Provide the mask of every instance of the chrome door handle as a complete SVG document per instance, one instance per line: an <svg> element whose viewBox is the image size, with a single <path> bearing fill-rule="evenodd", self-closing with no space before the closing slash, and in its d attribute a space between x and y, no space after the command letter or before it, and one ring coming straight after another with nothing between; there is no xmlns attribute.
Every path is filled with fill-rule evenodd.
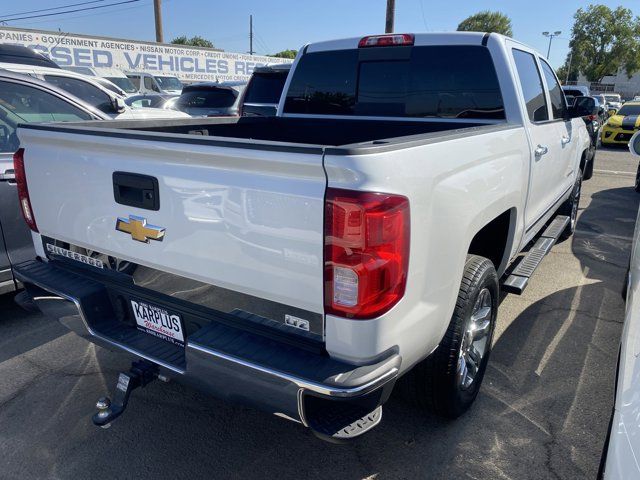
<svg viewBox="0 0 640 480"><path fill-rule="evenodd" d="M548 153L548 149L546 146L538 145L535 150L534 152L537 157L539 157Z"/></svg>
<svg viewBox="0 0 640 480"><path fill-rule="evenodd" d="M5 173L0 174L0 181L2 181L15 182L16 178L15 177L15 173L13 169L9 169L4 172Z"/></svg>
<svg viewBox="0 0 640 480"><path fill-rule="evenodd" d="M565 136L564 135L561 139L561 142L562 146L569 144L571 141L571 137Z"/></svg>

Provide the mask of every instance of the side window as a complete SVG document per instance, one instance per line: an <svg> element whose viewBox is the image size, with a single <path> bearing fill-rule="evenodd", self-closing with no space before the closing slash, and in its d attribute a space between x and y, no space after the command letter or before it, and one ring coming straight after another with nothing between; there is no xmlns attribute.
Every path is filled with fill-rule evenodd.
<svg viewBox="0 0 640 480"><path fill-rule="evenodd" d="M146 89L153 90L153 82L151 77L144 77L144 86Z"/></svg>
<svg viewBox="0 0 640 480"><path fill-rule="evenodd" d="M10 82L0 81L0 152L13 152L18 148L19 144L15 131L18 123L27 123L61 121L74 121L89 120L93 118L90 114L72 105L60 98L37 88Z"/></svg>
<svg viewBox="0 0 640 480"><path fill-rule="evenodd" d="M140 86L140 77L138 76L130 76L129 79L137 90L139 90Z"/></svg>
<svg viewBox="0 0 640 480"><path fill-rule="evenodd" d="M561 119L566 117L566 107L564 95L560 85L552 69L545 60L540 59L541 61L542 68L550 95L553 117L556 119Z"/></svg>
<svg viewBox="0 0 640 480"><path fill-rule="evenodd" d="M80 79L70 77L53 75L44 75L46 81L56 85L66 91L106 113L113 113L113 108L110 97L104 92L90 83Z"/></svg>
<svg viewBox="0 0 640 480"><path fill-rule="evenodd" d="M521 50L513 49L513 55L519 80L523 93L529 118L533 122L539 122L549 120L549 113L541 77L533 55Z"/></svg>

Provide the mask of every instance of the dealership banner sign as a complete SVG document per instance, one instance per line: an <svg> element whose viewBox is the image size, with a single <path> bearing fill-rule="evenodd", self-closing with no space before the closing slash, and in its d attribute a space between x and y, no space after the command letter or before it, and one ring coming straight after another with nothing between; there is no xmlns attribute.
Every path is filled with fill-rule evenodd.
<svg viewBox="0 0 640 480"><path fill-rule="evenodd" d="M125 40L67 33L5 27L0 27L0 43L23 45L41 52L49 57L62 67L73 66L88 67L116 68L124 71L134 71L177 76L180 80L193 81L224 81L247 80L256 67L271 63L286 63L292 60L269 57L227 52L211 49L177 45Z"/></svg>

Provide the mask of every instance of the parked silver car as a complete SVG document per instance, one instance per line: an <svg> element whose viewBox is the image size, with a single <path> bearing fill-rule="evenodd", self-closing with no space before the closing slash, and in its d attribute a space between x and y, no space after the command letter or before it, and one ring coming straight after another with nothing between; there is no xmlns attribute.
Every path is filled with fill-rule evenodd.
<svg viewBox="0 0 640 480"><path fill-rule="evenodd" d="M30 233L22 217L18 200L17 189L13 167L13 154L19 146L16 129L19 124L28 123L109 119L108 116L57 87L26 75L0 70L0 294L16 290L18 286L12 272L11 266L34 257L33 244Z"/></svg>

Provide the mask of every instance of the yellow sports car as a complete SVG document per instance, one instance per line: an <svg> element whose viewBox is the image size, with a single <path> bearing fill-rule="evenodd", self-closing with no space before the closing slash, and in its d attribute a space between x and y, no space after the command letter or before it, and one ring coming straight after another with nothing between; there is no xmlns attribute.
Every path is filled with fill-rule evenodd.
<svg viewBox="0 0 640 480"><path fill-rule="evenodd" d="M631 101L624 104L617 113L609 118L603 127L601 133L601 138L602 144L607 145L615 144L626 145L634 133L640 129L640 101Z"/></svg>

